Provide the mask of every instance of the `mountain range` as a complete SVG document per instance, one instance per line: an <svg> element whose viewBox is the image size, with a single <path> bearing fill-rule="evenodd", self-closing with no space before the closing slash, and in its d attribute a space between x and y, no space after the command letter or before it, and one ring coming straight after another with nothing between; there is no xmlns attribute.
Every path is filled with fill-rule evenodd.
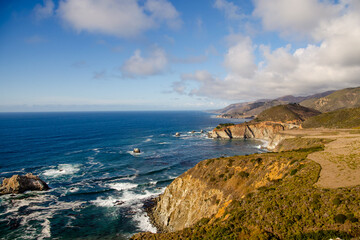
<svg viewBox="0 0 360 240"><path fill-rule="evenodd" d="M285 96L274 99L262 99L250 102L238 103L232 104L222 109L213 111L213 113L218 114L218 117L225 118L253 118L265 110L275 106L288 104L289 103L297 103L305 107L311 108L321 112L326 112L333 111L338 109L356 107L360 107L360 87L355 88L348 88L340 90L334 91L328 91L307 96L303 96L297 97L290 95Z"/></svg>

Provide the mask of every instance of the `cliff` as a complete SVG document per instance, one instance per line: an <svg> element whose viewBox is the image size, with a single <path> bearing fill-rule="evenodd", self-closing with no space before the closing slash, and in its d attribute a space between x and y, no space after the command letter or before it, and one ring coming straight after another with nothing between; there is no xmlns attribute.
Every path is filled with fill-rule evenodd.
<svg viewBox="0 0 360 240"><path fill-rule="evenodd" d="M290 162L284 159L280 160L272 155L264 155L256 154L249 157L243 156L239 156L231 158L220 158L203 161L173 181L159 198L153 211L153 219L157 226L164 232L172 232L181 230L192 226L204 217L210 218L212 215L214 219L224 216L225 208L235 199L241 199L248 193L259 188L266 186L272 182L281 179L290 168Z"/></svg>
<svg viewBox="0 0 360 240"><path fill-rule="evenodd" d="M360 236L360 227L358 223L360 216L360 187L328 189L323 189L313 186L319 180L320 165L307 159L307 155L324 149L322 141L314 141L310 139L304 139L304 145L311 148L275 153L255 154L247 156L238 156L205 160L199 163L170 184L164 194L160 195L153 211L153 218L157 225L161 227L162 233L155 234L149 233L142 233L135 235L131 239L262 239L327 239L339 237L343 239L347 239ZM292 142L284 147L290 147Z"/></svg>
<svg viewBox="0 0 360 240"><path fill-rule="evenodd" d="M278 133L284 130L292 129L296 128L300 128L300 126L296 124L290 123L273 122L269 121L260 122L259 123L253 122L239 124L235 125L220 127L220 126L216 128L209 133L209 137L216 138L232 139L230 138L238 139L242 139L251 138L265 140L268 142L266 147L270 150L273 150L276 146L283 138Z"/></svg>

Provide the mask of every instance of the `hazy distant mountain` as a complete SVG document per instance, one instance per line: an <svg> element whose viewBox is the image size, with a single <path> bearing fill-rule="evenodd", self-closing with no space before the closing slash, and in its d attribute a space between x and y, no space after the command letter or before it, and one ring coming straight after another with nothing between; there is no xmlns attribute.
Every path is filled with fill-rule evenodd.
<svg viewBox="0 0 360 240"><path fill-rule="evenodd" d="M300 103L303 106L315 109L322 112L328 112L333 111L338 109L349 108L360 107L360 87L355 88L349 88L336 91L328 95L324 96L319 96L305 100Z"/></svg>
<svg viewBox="0 0 360 240"><path fill-rule="evenodd" d="M291 95L284 96L274 99L263 99L251 102L239 103L232 104L222 109L214 111L212 112L219 114L219 117L228 118L243 118L252 117L256 116L265 110L275 106L282 105L290 103L299 103L307 99L313 99L317 98L324 97L334 92L335 91L329 91L321 93L307 96L296 97Z"/></svg>

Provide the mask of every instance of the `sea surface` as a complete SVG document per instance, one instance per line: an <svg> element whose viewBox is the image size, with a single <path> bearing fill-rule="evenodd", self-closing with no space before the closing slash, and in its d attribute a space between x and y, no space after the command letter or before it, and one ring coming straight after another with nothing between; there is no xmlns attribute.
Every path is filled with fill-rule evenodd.
<svg viewBox="0 0 360 240"><path fill-rule="evenodd" d="M24 174L30 172L39 176L50 185L51 190L43 192L38 191L15 195L7 195L0 197L0 239L128 239L132 234L142 231L157 231L150 223L143 206L145 201L160 194L175 178L202 160L215 157L249 154L263 151L259 147L261 143L254 140L219 140L209 139L206 133L221 123L229 122L229 119L219 119L206 112L188 111L190 112L89 112L67 113L0 113L0 180L15 174ZM133 154L133 148L140 148L141 154ZM175 132L181 132L180 138L175 136Z"/></svg>

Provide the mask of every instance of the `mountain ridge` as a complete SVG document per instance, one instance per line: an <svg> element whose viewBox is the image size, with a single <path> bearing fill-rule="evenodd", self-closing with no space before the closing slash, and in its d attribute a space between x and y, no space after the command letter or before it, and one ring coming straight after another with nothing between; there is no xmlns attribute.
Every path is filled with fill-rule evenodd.
<svg viewBox="0 0 360 240"><path fill-rule="evenodd" d="M241 103L237 103L231 104L225 108L213 111L212 112L219 115L216 117L223 118L253 118L265 110L278 105L282 105L290 103L300 103L307 100L312 99L316 99L325 97L337 91L334 90L330 90L332 91L328 91L307 96L299 96L287 95L273 99L261 99L254 101Z"/></svg>

